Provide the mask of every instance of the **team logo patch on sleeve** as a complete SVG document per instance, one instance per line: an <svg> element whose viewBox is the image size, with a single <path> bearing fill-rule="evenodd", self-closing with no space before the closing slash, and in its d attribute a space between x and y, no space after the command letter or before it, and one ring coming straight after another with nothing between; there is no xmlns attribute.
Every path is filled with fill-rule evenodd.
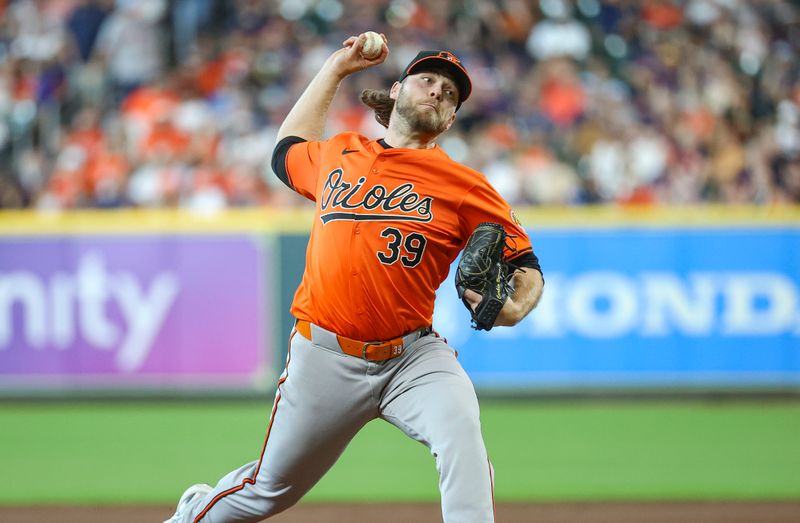
<svg viewBox="0 0 800 523"><path fill-rule="evenodd" d="M518 227L523 228L521 221L519 220L513 210L514 209L510 210L510 215L511 219Z"/></svg>

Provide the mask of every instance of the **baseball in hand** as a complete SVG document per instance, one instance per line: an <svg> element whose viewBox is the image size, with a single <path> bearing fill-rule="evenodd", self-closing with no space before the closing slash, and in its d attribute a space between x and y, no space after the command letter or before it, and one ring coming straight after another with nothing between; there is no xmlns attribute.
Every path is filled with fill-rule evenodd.
<svg viewBox="0 0 800 523"><path fill-rule="evenodd" d="M365 33L366 39L361 49L361 54L365 59L372 60L380 56L382 50L383 40L379 33L369 31Z"/></svg>

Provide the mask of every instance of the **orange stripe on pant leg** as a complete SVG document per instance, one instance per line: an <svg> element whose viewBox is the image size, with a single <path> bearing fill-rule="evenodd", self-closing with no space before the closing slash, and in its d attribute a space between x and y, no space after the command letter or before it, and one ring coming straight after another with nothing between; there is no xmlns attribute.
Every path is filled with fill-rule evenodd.
<svg viewBox="0 0 800 523"><path fill-rule="evenodd" d="M494 474L493 467L491 463L490 459L487 458L489 469L490 482L491 494L493 514L493 519L497 520L496 519L495 497L494 496Z"/></svg>
<svg viewBox="0 0 800 523"><path fill-rule="evenodd" d="M280 391L278 390L271 414L270 421L258 463L254 472L252 478L245 478L241 484L220 493L212 499L209 503L194 520L194 523L199 523L202 519L215 504L224 497L239 491L243 489L246 485L254 485L262 464L263 459L267 444L280 400L281 398ZM293 329L290 335L288 353L284 374L278 381L278 388L288 377L288 368L291 358L291 341L297 329Z"/></svg>

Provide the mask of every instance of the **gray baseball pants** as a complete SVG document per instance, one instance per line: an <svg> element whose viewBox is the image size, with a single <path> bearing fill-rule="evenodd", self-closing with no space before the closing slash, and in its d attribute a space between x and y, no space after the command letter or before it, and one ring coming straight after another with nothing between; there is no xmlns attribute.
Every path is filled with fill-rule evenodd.
<svg viewBox="0 0 800 523"><path fill-rule="evenodd" d="M437 334L428 334L409 344L401 356L382 362L372 362L342 354L335 335L312 325L312 342L296 332L292 335L286 369L280 379L261 459L245 465L223 477L212 491L193 508L187 521L208 523L260 521L291 507L330 469L359 430L369 421L380 417L431 449L438 471L444 523L493 523L493 473L481 434L478 403L472 383L458 362L453 349ZM365 482L381 481L377 470L376 476L362 478Z"/></svg>

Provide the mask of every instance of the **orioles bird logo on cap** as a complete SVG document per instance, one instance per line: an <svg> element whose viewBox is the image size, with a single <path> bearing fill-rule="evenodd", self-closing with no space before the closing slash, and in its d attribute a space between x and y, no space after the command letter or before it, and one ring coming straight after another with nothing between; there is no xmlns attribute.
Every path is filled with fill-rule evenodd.
<svg viewBox="0 0 800 523"><path fill-rule="evenodd" d="M439 53L439 57L446 59L460 65L460 60L452 54L446 51L442 51Z"/></svg>

